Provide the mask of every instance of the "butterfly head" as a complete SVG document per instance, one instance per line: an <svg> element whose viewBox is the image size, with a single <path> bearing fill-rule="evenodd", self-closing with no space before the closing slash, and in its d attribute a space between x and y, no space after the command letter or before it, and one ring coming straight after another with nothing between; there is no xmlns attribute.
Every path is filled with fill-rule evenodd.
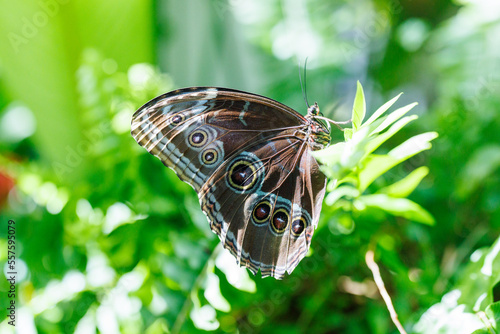
<svg viewBox="0 0 500 334"><path fill-rule="evenodd" d="M320 114L320 110L318 105L316 101L313 105L308 107L307 115L310 117L314 118L314 116L319 116Z"/></svg>
<svg viewBox="0 0 500 334"><path fill-rule="evenodd" d="M323 149L329 146L331 140L330 133L330 128L328 123L326 123L320 119L322 117L318 104L315 101L314 105L310 106L308 109L306 118L310 120L311 146L313 150L318 150ZM319 116L320 118L315 118Z"/></svg>

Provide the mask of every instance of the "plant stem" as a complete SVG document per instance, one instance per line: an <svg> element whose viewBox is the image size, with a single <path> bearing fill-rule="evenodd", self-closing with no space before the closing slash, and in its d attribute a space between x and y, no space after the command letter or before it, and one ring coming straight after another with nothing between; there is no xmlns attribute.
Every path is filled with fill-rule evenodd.
<svg viewBox="0 0 500 334"><path fill-rule="evenodd" d="M375 282L382 297L390 313L393 322L401 334L406 334L405 330L399 321L398 316L395 310L390 297L386 289L382 278L380 274L380 271L378 266L374 260L374 250L368 250L365 256L365 260L368 267L372 272Z"/></svg>

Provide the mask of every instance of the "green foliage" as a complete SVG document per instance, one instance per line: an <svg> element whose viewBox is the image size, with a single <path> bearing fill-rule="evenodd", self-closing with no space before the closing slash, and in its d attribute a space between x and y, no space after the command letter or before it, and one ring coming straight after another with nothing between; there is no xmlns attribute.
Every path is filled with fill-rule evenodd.
<svg viewBox="0 0 500 334"><path fill-rule="evenodd" d="M351 139L352 135L354 131L358 131L361 126L366 113L366 103L361 83L358 80L357 85L357 89L353 107L352 118L352 126L353 126L352 130L347 132L348 134L346 139Z"/></svg>
<svg viewBox="0 0 500 334"><path fill-rule="evenodd" d="M431 149L430 141L437 137L437 133L433 132L424 133L411 137L403 143L392 149L386 154L375 154L374 151L396 134L406 125L417 118L415 115L402 118L415 104L410 105L400 108L386 116L382 116L398 99L399 95L383 105L363 124L363 120L366 112L366 104L362 87L359 81L352 111L353 129L344 129L346 141L334 145L329 148L315 153L315 157L324 165L323 170L330 180L327 186L328 192L325 199L325 204L338 208L350 209L355 213L369 209L378 209L392 215L427 224L434 224L434 219L430 213L416 203L406 198L418 185L421 180L427 175L428 171L425 167L421 167L402 179L379 189L374 193L364 194L374 181L392 168L424 150Z"/></svg>
<svg viewBox="0 0 500 334"><path fill-rule="evenodd" d="M476 334L485 333L496 333L500 328L497 327L500 316L500 308L497 286L500 281L500 238L489 248L481 248L472 253L470 261L464 269L460 277L451 291L444 295L440 303L435 304L426 311L414 327L415 333L472 333Z"/></svg>

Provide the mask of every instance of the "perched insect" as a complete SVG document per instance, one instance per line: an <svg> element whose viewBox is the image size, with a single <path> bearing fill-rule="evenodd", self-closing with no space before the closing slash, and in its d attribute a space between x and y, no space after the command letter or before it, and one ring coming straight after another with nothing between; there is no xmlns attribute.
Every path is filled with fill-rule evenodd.
<svg viewBox="0 0 500 334"><path fill-rule="evenodd" d="M282 279L287 271L289 275L308 251L313 233L317 225L325 192L326 178L311 152L327 147L330 143L329 126L324 123L317 104L310 106L305 116L274 100L258 95L232 89L209 87L193 87L173 91L162 95L150 101L136 111L132 118L131 134L138 143L175 171L181 180L187 182L197 191L200 204L209 221L211 229L218 235L225 248L234 255L239 265L246 267L256 274L260 268L262 277L271 276Z"/></svg>

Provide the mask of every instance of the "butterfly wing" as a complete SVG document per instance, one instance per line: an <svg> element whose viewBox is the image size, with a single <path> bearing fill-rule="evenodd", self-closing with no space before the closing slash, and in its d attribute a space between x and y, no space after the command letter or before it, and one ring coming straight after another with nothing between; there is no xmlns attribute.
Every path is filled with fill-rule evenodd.
<svg viewBox="0 0 500 334"><path fill-rule="evenodd" d="M263 276L271 275L281 279L286 271L291 272L308 250L311 236L318 219L326 181L303 138L303 132L307 125L304 117L279 102L257 95L234 90L217 88L196 87L171 92L158 97L147 103L134 114L132 122L132 134L138 143L176 172L180 179L190 184L198 193L202 208L209 220L212 230L218 234L225 247L235 255L242 266L246 266L255 274L260 267ZM258 209L261 219L252 219L256 206L267 200L267 205L261 205ZM302 233L292 234L293 226ZM276 217L276 222L273 230L272 217ZM286 213L289 221L283 222Z"/></svg>
<svg viewBox="0 0 500 334"><path fill-rule="evenodd" d="M263 277L270 276L281 279L286 272L291 273L308 251L312 235L317 224L325 189L326 179L305 143L292 137L272 139L241 152L225 163L223 168L217 171L199 192L200 203L211 224L212 230L218 234L225 247L234 255L241 266L246 266L255 274L260 269Z"/></svg>
<svg viewBox="0 0 500 334"><path fill-rule="evenodd" d="M131 133L135 140L177 173L180 179L186 182L198 191L211 173L226 159L239 150L258 141L263 141L274 136L285 128L303 127L304 118L295 111L276 101L257 95L234 90L210 87L194 87L169 92L150 101L136 111L132 118Z"/></svg>

